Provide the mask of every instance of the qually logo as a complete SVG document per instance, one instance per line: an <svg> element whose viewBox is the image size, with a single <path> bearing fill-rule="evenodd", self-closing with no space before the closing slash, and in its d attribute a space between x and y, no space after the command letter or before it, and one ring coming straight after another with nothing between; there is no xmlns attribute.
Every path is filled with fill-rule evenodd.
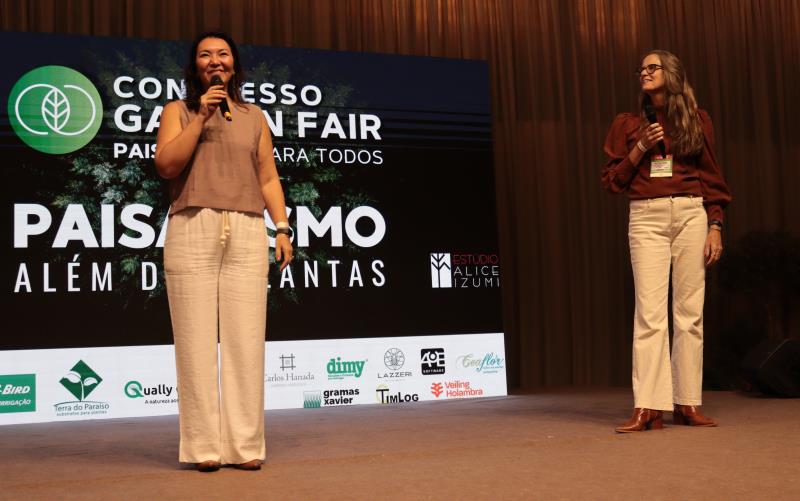
<svg viewBox="0 0 800 501"><path fill-rule="evenodd" d="M158 404L165 404L178 403L177 394L174 398L170 396L175 392L175 387L162 383L155 386L144 387L139 381L133 380L127 383L124 388L124 392L127 397L132 399L139 398L145 398L144 403L149 405Z"/></svg>
<svg viewBox="0 0 800 501"><path fill-rule="evenodd" d="M83 147L95 137L101 125L103 114L102 102L96 87L82 74L70 68L62 66L43 66L26 73L14 84L8 99L8 114L13 129L23 142L41 152L51 154L63 154L75 151Z"/></svg>

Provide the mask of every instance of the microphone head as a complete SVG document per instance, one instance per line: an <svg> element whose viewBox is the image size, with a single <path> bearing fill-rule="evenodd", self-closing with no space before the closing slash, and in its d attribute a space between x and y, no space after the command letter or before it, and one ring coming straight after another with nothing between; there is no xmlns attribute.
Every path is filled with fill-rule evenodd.
<svg viewBox="0 0 800 501"><path fill-rule="evenodd" d="M218 74L214 74L216 75L213 75L210 81L210 85L214 86L215 85L224 85L224 83L221 78Z"/></svg>
<svg viewBox="0 0 800 501"><path fill-rule="evenodd" d="M656 111L653 105L648 103L649 104L645 104L644 108L645 114L647 118L650 123L655 123L657 122L657 118Z"/></svg>

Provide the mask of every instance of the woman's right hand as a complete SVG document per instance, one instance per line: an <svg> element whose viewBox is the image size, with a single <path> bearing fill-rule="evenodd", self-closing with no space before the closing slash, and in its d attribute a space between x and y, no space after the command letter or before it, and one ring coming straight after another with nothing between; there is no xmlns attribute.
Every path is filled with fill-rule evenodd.
<svg viewBox="0 0 800 501"><path fill-rule="evenodd" d="M216 112L220 102L228 97L224 85L214 85L209 87L205 94L200 97L200 105L198 114L206 121Z"/></svg>
<svg viewBox="0 0 800 501"><path fill-rule="evenodd" d="M644 134L641 138L640 141L643 147L647 150L649 150L655 146L659 141L663 140L664 134L664 130L662 126L657 122L651 124L645 129Z"/></svg>

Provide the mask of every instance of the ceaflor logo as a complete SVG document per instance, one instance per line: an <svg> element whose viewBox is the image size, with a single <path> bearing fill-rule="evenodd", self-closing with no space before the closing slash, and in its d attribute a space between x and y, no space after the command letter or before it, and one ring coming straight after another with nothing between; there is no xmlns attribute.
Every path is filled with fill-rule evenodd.
<svg viewBox="0 0 800 501"><path fill-rule="evenodd" d="M80 401L84 401L95 388L102 382L102 378L95 372L84 362L81 359L59 382Z"/></svg>
<svg viewBox="0 0 800 501"><path fill-rule="evenodd" d="M90 142L96 135L101 124L103 113L102 101L96 87L82 74L70 68L62 66L43 66L26 73L14 84L8 99L8 114L13 129L23 142L41 152L51 154L64 154L78 150Z"/></svg>

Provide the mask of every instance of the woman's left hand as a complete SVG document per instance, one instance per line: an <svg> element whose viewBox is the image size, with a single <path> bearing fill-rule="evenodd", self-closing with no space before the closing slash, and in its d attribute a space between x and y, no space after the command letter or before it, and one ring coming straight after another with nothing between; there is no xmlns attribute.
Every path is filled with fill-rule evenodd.
<svg viewBox="0 0 800 501"><path fill-rule="evenodd" d="M293 258L293 248L288 235L281 233L275 237L275 253L276 261L282 261L280 268L281 271L289 265Z"/></svg>
<svg viewBox="0 0 800 501"><path fill-rule="evenodd" d="M722 246L721 231L720 231L709 226L707 237L704 248L704 256L706 261L705 266L709 267L716 263L720 259L723 248Z"/></svg>

